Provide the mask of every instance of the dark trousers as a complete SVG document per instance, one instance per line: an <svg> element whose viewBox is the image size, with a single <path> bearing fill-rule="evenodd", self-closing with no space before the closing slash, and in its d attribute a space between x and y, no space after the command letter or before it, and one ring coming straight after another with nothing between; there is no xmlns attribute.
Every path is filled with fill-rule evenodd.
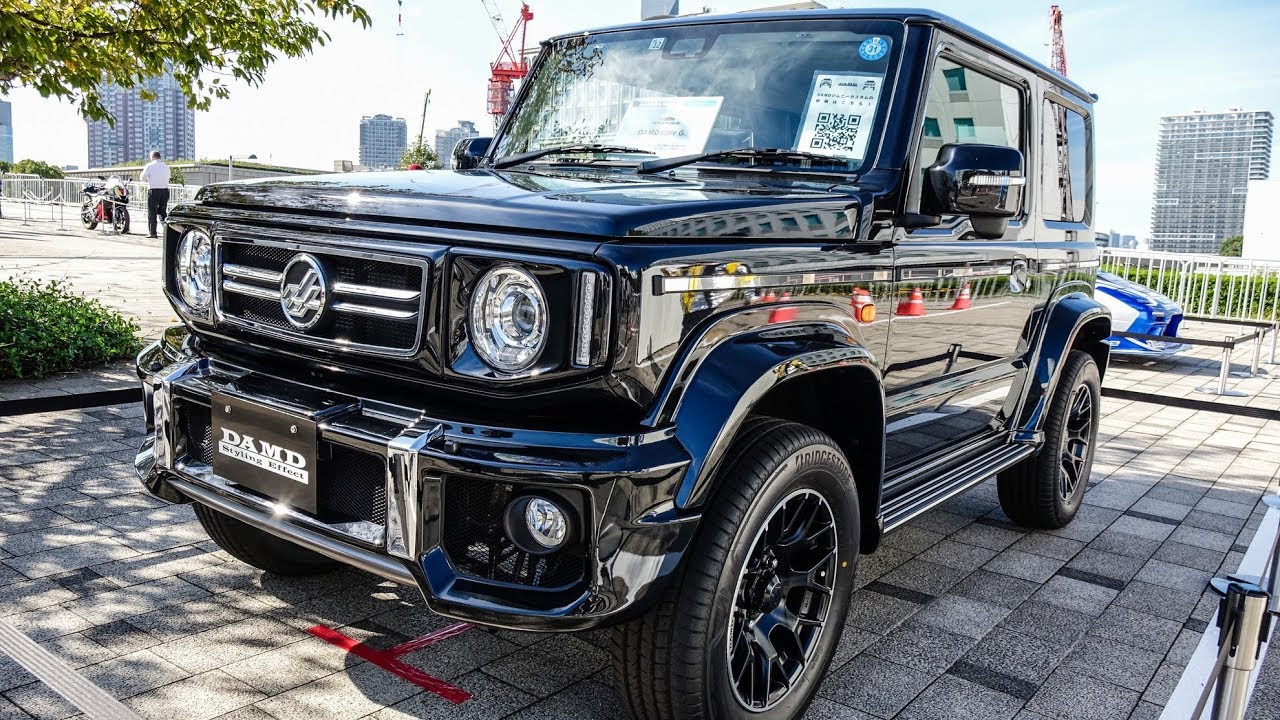
<svg viewBox="0 0 1280 720"><path fill-rule="evenodd" d="M161 221L167 220L167 207L170 191L166 188L164 189L150 189L148 195L148 233L152 236L157 236L157 217Z"/></svg>

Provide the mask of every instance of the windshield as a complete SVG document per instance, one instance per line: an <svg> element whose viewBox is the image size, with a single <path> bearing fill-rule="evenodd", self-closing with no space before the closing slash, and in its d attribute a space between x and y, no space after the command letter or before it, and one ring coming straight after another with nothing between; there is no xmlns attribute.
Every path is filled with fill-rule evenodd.
<svg viewBox="0 0 1280 720"><path fill-rule="evenodd" d="M747 148L762 148L798 151L831 158L828 165L844 171L857 171L875 151L889 93L884 84L890 68L895 66L902 24L875 20L789 20L658 27L565 38L551 43L497 144L494 158L565 145L600 144L650 152L632 155L637 161ZM735 158L717 158L706 162L736 162ZM627 152L611 152L611 156L628 156Z"/></svg>

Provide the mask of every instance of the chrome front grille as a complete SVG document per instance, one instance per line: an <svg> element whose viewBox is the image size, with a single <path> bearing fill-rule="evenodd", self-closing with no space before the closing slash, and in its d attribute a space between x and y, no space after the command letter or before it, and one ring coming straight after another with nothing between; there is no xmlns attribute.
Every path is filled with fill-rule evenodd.
<svg viewBox="0 0 1280 720"><path fill-rule="evenodd" d="M310 247L298 244L218 238L219 317L227 323L307 344L378 354L402 356L412 354L418 347L426 297L427 261L353 249ZM294 310L304 305L319 313L314 322L303 323L289 317L281 295L300 292L292 276L285 277L291 262L304 255L320 273L320 279L308 278L310 294L295 304Z"/></svg>

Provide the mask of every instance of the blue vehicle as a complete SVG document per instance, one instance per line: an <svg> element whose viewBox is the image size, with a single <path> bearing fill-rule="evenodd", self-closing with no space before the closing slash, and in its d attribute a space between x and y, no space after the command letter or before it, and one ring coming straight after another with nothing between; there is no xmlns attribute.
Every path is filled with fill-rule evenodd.
<svg viewBox="0 0 1280 720"><path fill-rule="evenodd" d="M1164 356L1185 350L1191 345L1177 341L1177 334L1184 317L1182 308L1171 299L1145 286L1108 272L1098 272L1095 298L1111 311L1113 328L1124 332L1169 337L1168 341L1154 340L1142 340L1112 335L1106 341L1113 355L1144 356Z"/></svg>

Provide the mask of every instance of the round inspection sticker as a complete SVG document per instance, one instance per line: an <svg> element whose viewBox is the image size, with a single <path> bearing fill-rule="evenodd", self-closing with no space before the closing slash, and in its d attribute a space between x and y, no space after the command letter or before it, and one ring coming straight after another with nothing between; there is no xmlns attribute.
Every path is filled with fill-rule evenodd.
<svg viewBox="0 0 1280 720"><path fill-rule="evenodd" d="M888 41L881 37L876 36L865 39L861 44L859 48L859 54L864 60L871 61L875 61L881 59L887 54L889 47Z"/></svg>

